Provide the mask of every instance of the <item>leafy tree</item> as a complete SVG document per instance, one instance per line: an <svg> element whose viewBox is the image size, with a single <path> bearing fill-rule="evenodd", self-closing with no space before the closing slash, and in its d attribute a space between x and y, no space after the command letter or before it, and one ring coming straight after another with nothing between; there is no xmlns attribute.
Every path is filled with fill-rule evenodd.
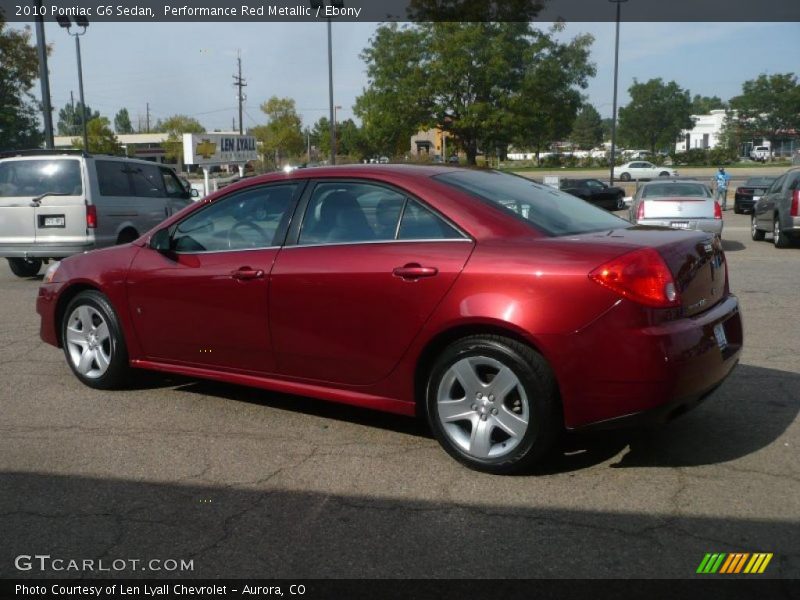
<svg viewBox="0 0 800 600"><path fill-rule="evenodd" d="M30 45L31 31L29 27L19 30L7 30L4 18L0 10L0 149L15 149L32 148L41 145L44 137L39 129L37 110L38 106L30 91L38 74L38 61L36 49Z"/></svg>
<svg viewBox="0 0 800 600"><path fill-rule="evenodd" d="M114 129L119 134L131 134L135 132L132 126L127 108L123 108L118 111L114 119Z"/></svg>
<svg viewBox="0 0 800 600"><path fill-rule="evenodd" d="M294 99L288 98L280 98L273 96L261 105L261 109L267 116L267 124L254 127L251 131L262 144L262 150L266 160L274 159L275 165L279 165L282 157L296 156L301 154L305 148L305 140L303 136L301 119L296 111Z"/></svg>
<svg viewBox="0 0 800 600"><path fill-rule="evenodd" d="M557 43L551 34L535 30L528 22L429 22L402 26L392 24L380 26L362 56L366 63L369 86L357 100L354 110L363 122L363 134L382 153L396 154L408 150L409 138L421 128L438 127L451 134L465 153L469 164L474 164L479 148L487 152L503 154L509 143L540 143L543 138L568 133L581 100L575 86L586 86L586 77L594 72L587 59L591 37L585 36L568 44Z"/></svg>
<svg viewBox="0 0 800 600"><path fill-rule="evenodd" d="M736 112L735 120L738 130L752 137L763 137L770 141L773 148L779 138L797 134L800 129L800 86L794 73L767 75L762 73L757 79L744 82L741 95L731 99L730 105Z"/></svg>
<svg viewBox="0 0 800 600"><path fill-rule="evenodd" d="M689 92L681 88L673 81L665 84L660 77L643 83L634 80L628 91L632 102L619 110L619 136L626 144L648 148L654 155L658 149L672 146L682 130L692 128L694 124Z"/></svg>
<svg viewBox="0 0 800 600"><path fill-rule="evenodd" d="M204 133L205 129L201 123L195 119L186 115L176 114L164 120L159 120L155 125L153 131L167 133L168 135L167 140L163 143L166 159L179 165L183 164L183 139L182 137L184 133L193 133L197 134Z"/></svg>
<svg viewBox="0 0 800 600"><path fill-rule="evenodd" d="M93 153L108 154L121 154L123 149L110 125L109 119L105 117L99 117L93 119L87 123L87 127L88 151ZM72 145L77 148L83 148L83 141L82 137L77 137L72 140Z"/></svg>
<svg viewBox="0 0 800 600"><path fill-rule="evenodd" d="M727 104L717 96L707 97L709 96L702 96L696 93L692 100L691 110L693 115L700 115L709 114L711 110L727 108Z"/></svg>
<svg viewBox="0 0 800 600"><path fill-rule="evenodd" d="M312 143L318 150L321 157L329 156L330 152L330 120L326 117L321 117L314 125L311 129L310 132Z"/></svg>
<svg viewBox="0 0 800 600"><path fill-rule="evenodd" d="M572 132L570 138L572 142L580 148L585 149L591 149L596 147L603 142L604 127L602 118L596 109L590 104L585 104L578 113L573 125Z"/></svg>
<svg viewBox="0 0 800 600"><path fill-rule="evenodd" d="M85 114L87 118L87 124L91 121L101 117L100 113L92 110L88 104L84 111L80 102L73 104L66 104L59 112L57 124L57 129L58 135L65 136L83 135L83 115Z"/></svg>

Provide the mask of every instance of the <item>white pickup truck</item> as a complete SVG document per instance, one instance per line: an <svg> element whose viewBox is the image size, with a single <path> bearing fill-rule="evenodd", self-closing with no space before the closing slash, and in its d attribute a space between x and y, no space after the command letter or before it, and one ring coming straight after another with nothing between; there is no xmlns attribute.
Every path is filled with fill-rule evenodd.
<svg viewBox="0 0 800 600"><path fill-rule="evenodd" d="M770 148L767 146L754 146L750 153L750 158L757 161L765 162L769 159L771 155Z"/></svg>

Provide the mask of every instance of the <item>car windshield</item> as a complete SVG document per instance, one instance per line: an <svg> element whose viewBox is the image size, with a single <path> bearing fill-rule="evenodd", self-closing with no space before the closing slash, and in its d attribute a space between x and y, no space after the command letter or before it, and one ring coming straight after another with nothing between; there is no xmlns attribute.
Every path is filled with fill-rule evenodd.
<svg viewBox="0 0 800 600"><path fill-rule="evenodd" d="M752 177L747 179L745 184L746 186L769 187L774 181L776 177Z"/></svg>
<svg viewBox="0 0 800 600"><path fill-rule="evenodd" d="M711 192L704 184L695 183L666 182L668 183L656 183L645 186L642 193L642 198L653 199L663 199L678 197L691 197L706 198L711 197Z"/></svg>
<svg viewBox="0 0 800 600"><path fill-rule="evenodd" d="M80 165L79 160L60 159L54 160L40 159L38 160L18 160L0 161L0 197L16 197L20 196L35 197L50 193L62 195L82 195L82 185Z"/></svg>
<svg viewBox="0 0 800 600"><path fill-rule="evenodd" d="M489 203L532 224L538 229L552 236L558 236L631 227L630 223L590 204L576 197L553 188L536 183L524 177L492 171L460 170L434 176L436 180L458 189Z"/></svg>

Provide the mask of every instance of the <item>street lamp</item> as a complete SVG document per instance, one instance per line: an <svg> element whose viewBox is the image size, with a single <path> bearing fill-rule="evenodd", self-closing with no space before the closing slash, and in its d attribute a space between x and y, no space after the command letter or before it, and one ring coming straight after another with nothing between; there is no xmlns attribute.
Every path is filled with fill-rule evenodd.
<svg viewBox="0 0 800 600"><path fill-rule="evenodd" d="M610 161L610 185L613 186L614 182L614 173L616 150L616 135L617 111L618 66L619 44L620 19L621 13L621 3L628 1L626 0L608 0L616 5L616 26L615 49L614 72L614 84L613 97L612 120L611 154Z"/></svg>
<svg viewBox="0 0 800 600"><path fill-rule="evenodd" d="M327 16L327 23L328 59L329 81L329 100L330 122L330 147L331 149L330 164L335 166L336 158L336 143L335 122L333 91L332 43L332 34L331 17ZM326 0L330 6L341 9L344 5L344 0ZM317 0L311 0L310 5L315 11L324 6L326 2Z"/></svg>
<svg viewBox="0 0 800 600"><path fill-rule="evenodd" d="M334 135L332 139L332 142L334 145L332 149L332 153L335 158L338 150L338 138L336 134L336 127L338 120L337 111L342 109L342 106L336 105L334 108L334 121L333 119L334 126L333 131L334 129Z"/></svg>
<svg viewBox="0 0 800 600"><path fill-rule="evenodd" d="M71 28L71 22L68 16L62 15L57 17L57 21L59 25L67 30L67 33L75 38L79 86L79 95L82 113L83 139L84 151L89 153L87 124L86 120L87 114L84 96L81 55L80 46L80 36L84 35L89 24L85 16L74 16L75 24L83 29L79 32L72 33Z"/></svg>

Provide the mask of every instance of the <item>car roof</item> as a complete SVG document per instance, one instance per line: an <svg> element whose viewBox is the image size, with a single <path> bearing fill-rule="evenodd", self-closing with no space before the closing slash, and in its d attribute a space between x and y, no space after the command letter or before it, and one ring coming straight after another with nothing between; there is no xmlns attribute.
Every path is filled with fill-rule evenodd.
<svg viewBox="0 0 800 600"><path fill-rule="evenodd" d="M435 166L404 164L354 164L348 165L308 167L296 169L289 173L279 171L249 178L246 181L249 185L274 181L334 177L338 178L355 177L371 177L385 175L404 177L432 177L440 174L463 171L463 168L440 165Z"/></svg>

